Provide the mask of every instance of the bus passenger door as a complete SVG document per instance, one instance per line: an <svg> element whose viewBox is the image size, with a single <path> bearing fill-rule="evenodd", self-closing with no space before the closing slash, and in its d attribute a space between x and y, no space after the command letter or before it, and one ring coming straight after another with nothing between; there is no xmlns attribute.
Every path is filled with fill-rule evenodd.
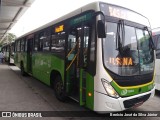
<svg viewBox="0 0 160 120"><path fill-rule="evenodd" d="M86 77L87 61L89 36L89 27L87 26L79 26L81 27L76 27L72 28L69 34L68 39L68 49L66 58L67 58L66 66L67 84L67 88L69 89L66 91L70 93L70 97L79 102L81 106L85 104L86 88Z"/></svg>
<svg viewBox="0 0 160 120"><path fill-rule="evenodd" d="M86 78L87 80L86 76L88 64L87 62L88 56L87 56L89 51L88 48L90 35L89 37L90 29L90 27L85 25L85 26L82 27L82 30L80 36L80 46L79 51L80 49L79 58L79 62L80 72L79 70L80 79L79 77L80 83L80 87L79 91L80 93L79 97L80 95L79 101L80 99L80 105L85 105L86 99Z"/></svg>
<svg viewBox="0 0 160 120"><path fill-rule="evenodd" d="M33 39L35 38L32 37L30 38L28 38L27 41L27 72L32 74L32 55L33 43Z"/></svg>

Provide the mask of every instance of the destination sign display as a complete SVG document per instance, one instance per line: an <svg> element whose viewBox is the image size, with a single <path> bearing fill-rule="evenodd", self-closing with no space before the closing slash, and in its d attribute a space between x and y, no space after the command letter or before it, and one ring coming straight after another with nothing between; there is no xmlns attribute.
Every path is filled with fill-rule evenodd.
<svg viewBox="0 0 160 120"><path fill-rule="evenodd" d="M126 11L125 11L121 9L116 8L111 6L109 6L109 15L115 17L125 19L127 19L128 16Z"/></svg>
<svg viewBox="0 0 160 120"><path fill-rule="evenodd" d="M114 58L115 57L110 57L108 61L106 62L112 65L121 66L132 66L133 64L133 59L130 57L121 57L123 58L118 57Z"/></svg>
<svg viewBox="0 0 160 120"><path fill-rule="evenodd" d="M71 19L70 24L71 25L79 24L80 23L88 20L92 18L92 13L87 13L85 14L84 14L73 19Z"/></svg>
<svg viewBox="0 0 160 120"><path fill-rule="evenodd" d="M150 27L150 26L149 22L147 18L138 13L133 11L126 8L121 7L112 5L110 4L101 3L100 6L101 11L102 11L105 15L114 17L127 20L130 21L132 21L146 26Z"/></svg>
<svg viewBox="0 0 160 120"><path fill-rule="evenodd" d="M55 27L55 32L57 33L58 32L62 32L64 29L64 25L60 25L60 26Z"/></svg>

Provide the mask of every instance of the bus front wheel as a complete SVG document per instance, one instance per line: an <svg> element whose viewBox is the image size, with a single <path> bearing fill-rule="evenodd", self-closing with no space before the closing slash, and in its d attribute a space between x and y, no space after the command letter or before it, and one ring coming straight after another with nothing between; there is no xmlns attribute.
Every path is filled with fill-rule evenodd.
<svg viewBox="0 0 160 120"><path fill-rule="evenodd" d="M55 80L54 83L54 88L55 94L58 100L62 101L63 103L66 99L66 95L64 89L64 87L61 77L58 75Z"/></svg>

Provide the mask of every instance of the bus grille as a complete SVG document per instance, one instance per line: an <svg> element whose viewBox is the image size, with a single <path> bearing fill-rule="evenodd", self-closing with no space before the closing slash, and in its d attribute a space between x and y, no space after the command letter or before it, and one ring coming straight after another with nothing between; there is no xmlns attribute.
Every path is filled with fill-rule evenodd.
<svg viewBox="0 0 160 120"><path fill-rule="evenodd" d="M138 103L142 103L149 99L149 98L151 94L149 94L136 98L124 101L123 103L125 108L130 108L137 105Z"/></svg>
<svg viewBox="0 0 160 120"><path fill-rule="evenodd" d="M145 84L151 82L153 78L153 73L151 73L143 75L129 76L120 76L109 71L109 73L113 79L118 85L123 87L128 86L133 86Z"/></svg>

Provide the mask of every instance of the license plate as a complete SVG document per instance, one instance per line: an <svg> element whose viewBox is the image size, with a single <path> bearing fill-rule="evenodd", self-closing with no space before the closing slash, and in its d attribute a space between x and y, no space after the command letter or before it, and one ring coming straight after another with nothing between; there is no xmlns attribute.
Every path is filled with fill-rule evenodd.
<svg viewBox="0 0 160 120"><path fill-rule="evenodd" d="M141 102L135 103L135 106L134 104L133 108L141 106L144 102L142 100Z"/></svg>

